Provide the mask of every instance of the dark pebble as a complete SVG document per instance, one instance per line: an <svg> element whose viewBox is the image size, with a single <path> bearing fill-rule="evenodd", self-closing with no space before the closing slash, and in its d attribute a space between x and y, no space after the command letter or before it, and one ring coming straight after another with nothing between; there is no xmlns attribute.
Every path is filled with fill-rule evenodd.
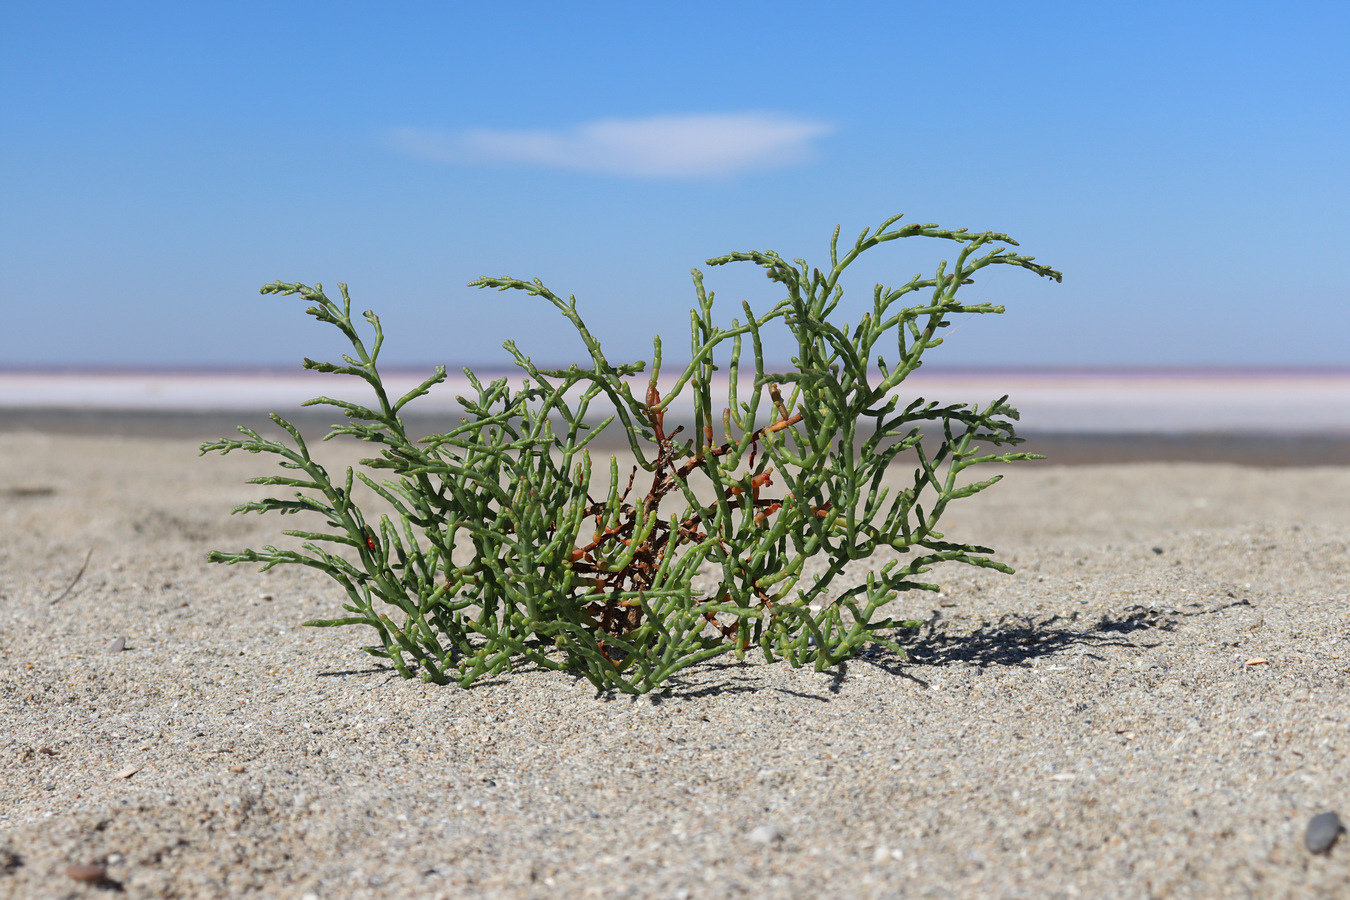
<svg viewBox="0 0 1350 900"><path fill-rule="evenodd" d="M1160 555L1164 553L1164 548L1156 546L1152 548L1152 552L1156 554L1156 555Z"/></svg>
<svg viewBox="0 0 1350 900"><path fill-rule="evenodd" d="M1305 837L1305 844L1308 850L1314 853L1328 852L1344 829L1337 813L1333 811L1323 813L1315 816L1309 821Z"/></svg>

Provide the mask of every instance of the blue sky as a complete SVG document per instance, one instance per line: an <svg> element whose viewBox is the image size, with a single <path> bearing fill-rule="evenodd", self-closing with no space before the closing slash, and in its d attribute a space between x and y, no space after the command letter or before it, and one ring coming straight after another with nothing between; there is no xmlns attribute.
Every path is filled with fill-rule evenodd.
<svg viewBox="0 0 1350 900"><path fill-rule="evenodd" d="M672 357L687 343L690 268L731 249L765 249L822 261L835 223L848 235L901 211L911 220L1006 232L1066 275L1062 286L1007 269L966 290L1009 311L969 322L931 355L931 365L1349 365L1350 287L1342 260L1350 243L1350 6L1343 3L767 3L109 4L18 1L0 11L0 366L286 366L341 350L294 298L259 297L257 286L275 280L349 282L357 304L383 315L391 364L502 365L507 336L539 360L570 361L581 347L538 300L464 288L478 274L539 277L560 293L571 293L613 359L645 358L658 331ZM910 240L881 248L850 284L859 309L875 279L894 283L934 267L943 248ZM709 272L729 320L743 298L762 310L779 297L754 270Z"/></svg>

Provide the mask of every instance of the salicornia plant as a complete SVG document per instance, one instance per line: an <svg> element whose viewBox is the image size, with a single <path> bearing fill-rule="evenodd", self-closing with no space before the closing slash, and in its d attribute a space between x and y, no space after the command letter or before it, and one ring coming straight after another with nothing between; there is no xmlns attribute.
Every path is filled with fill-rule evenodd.
<svg viewBox="0 0 1350 900"><path fill-rule="evenodd" d="M980 445L1018 445L1006 396L985 406L901 400L897 390L957 313L1002 313L1002 306L962 304L957 292L988 265L1013 265L1059 281L1060 273L1009 250L1007 235L897 224L897 215L840 253L836 228L826 271L764 252L735 253L707 261L710 266L745 260L759 265L787 296L760 316L743 303L744 318L719 327L697 269L689 362L663 394L657 389L663 350L657 337L649 376L645 362L612 365L578 313L575 297L564 300L538 281L481 277L473 286L523 291L553 304L577 331L590 354L586 363L542 371L509 340L503 345L527 378L515 389L503 377L486 385L465 369L475 395L458 398L466 414L452 430L414 440L399 417L406 405L446 378L444 367L400 399L389 397L376 366L384 337L378 316L363 314L375 334L369 347L358 332L345 284L339 304L314 285L272 283L262 293L298 294L311 304L308 314L339 329L354 348L341 365L304 360L305 368L361 377L375 394L372 407L323 397L308 402L342 408L348 420L325 437L350 435L379 448L363 465L388 474L381 482L351 467L337 481L315 460L296 426L273 414L291 442L269 440L242 426L244 438L205 443L201 450L272 452L292 474L255 478L253 482L295 488L294 497L246 503L235 512L313 513L327 530L288 530L302 548L211 552L214 562L305 565L323 571L344 588L347 615L308 625L370 625L381 644L366 651L389 660L402 676L466 685L522 662L580 672L598 688L644 694L691 664L757 646L767 659L828 669L872 642L903 652L885 633L899 625L883 611L903 591L938 588L919 579L936 563L950 561L1012 572L984 547L948 541L936 526L948 504L997 482L962 477L974 465L1031 458L1027 453L983 451ZM854 326L837 323L841 276L860 254L888 241L911 237L939 238L959 245L955 263L895 288L876 286L871 307ZM605 428L619 428L637 463L625 472L614 457L596 474L588 447ZM763 333L771 326L787 326L797 345L790 371L766 371ZM356 480L389 504L390 512L373 521L352 499ZM692 398L693 427L671 427L666 414L679 397ZM879 569L853 565L884 549L895 551ZM901 459L913 461L912 479L886 479Z"/></svg>

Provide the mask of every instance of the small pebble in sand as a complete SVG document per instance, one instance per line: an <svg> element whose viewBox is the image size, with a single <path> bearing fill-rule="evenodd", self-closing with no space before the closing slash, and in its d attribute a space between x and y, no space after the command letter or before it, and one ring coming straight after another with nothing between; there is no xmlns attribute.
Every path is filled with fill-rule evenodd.
<svg viewBox="0 0 1350 900"><path fill-rule="evenodd" d="M767 845L781 839L781 832L775 825L769 824L758 826L748 833L747 837L750 841Z"/></svg>
<svg viewBox="0 0 1350 900"><path fill-rule="evenodd" d="M101 883L107 880L107 870L105 866L99 865L68 865L65 870L66 875L74 880L86 883L95 884Z"/></svg>
<svg viewBox="0 0 1350 900"><path fill-rule="evenodd" d="M126 637L118 637L105 645L104 649L106 652L115 653L125 650L126 644Z"/></svg>
<svg viewBox="0 0 1350 900"><path fill-rule="evenodd" d="M1345 830L1337 813L1332 811L1316 815L1309 821L1305 837L1305 844L1308 850L1314 853L1321 853L1329 851L1340 835Z"/></svg>

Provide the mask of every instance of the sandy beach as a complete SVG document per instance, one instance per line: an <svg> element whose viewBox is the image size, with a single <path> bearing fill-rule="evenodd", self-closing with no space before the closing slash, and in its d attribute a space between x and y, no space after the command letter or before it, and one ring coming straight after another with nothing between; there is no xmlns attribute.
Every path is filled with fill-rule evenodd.
<svg viewBox="0 0 1350 900"><path fill-rule="evenodd" d="M1140 461L1007 467L1005 482L950 511L948 535L991 544L1017 575L950 567L934 573L944 592L902 596L899 610L928 624L905 638L909 659L877 654L826 674L734 661L695 668L660 697L598 697L584 680L526 670L465 690L403 680L359 650L370 636L359 629L304 629L302 620L339 611L339 592L317 573L207 565L205 551L273 543L288 520L227 515L263 490L243 482L273 465L252 455L197 457L198 435L140 437L18 429L0 432L0 897L221 897L861 897L1342 897L1350 895L1350 836L1318 855L1303 846L1309 819L1331 809L1350 821L1350 519L1350 466ZM73 879L67 866L103 867L104 881ZM355 459L355 449L328 445L326 461Z"/></svg>

